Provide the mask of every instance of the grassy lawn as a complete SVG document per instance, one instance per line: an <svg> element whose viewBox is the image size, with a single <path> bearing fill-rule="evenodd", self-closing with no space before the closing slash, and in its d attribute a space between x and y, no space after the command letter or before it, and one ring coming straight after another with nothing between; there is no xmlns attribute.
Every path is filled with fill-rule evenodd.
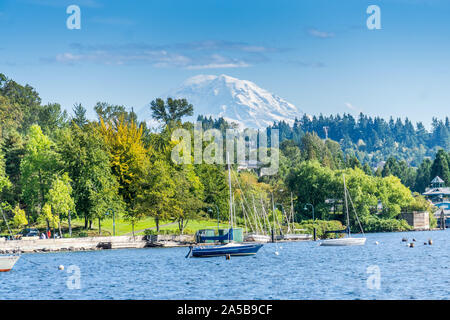
<svg viewBox="0 0 450 320"><path fill-rule="evenodd" d="M72 220L72 237L85 236L98 236L98 220L92 222L92 230L84 230L84 220L80 219ZM203 219L201 220L192 220L188 222L185 230L192 233L200 229L217 229L217 220L213 219ZM143 230L150 228L155 228L156 224L153 218L148 217L135 224L135 235L142 235L144 234ZM124 235L132 232L132 227L131 223L119 217L115 222L116 235ZM101 224L102 236L108 236L113 234L113 218L109 218L102 220ZM171 224L173 221L160 221L160 230L170 230L176 232L178 229L178 223ZM46 223L40 224L36 224L30 227L39 229L40 232L45 232L46 228ZM65 219L61 225L62 230L65 235L69 233L68 223ZM228 221L221 221L220 228L228 228ZM22 228L18 229L12 229L13 234L16 234L22 230ZM172 225L163 226L166 224L170 224Z"/></svg>

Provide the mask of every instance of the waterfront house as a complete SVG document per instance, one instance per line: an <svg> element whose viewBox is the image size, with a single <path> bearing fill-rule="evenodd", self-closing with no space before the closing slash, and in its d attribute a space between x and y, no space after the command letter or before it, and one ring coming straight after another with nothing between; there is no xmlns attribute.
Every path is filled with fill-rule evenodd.
<svg viewBox="0 0 450 320"><path fill-rule="evenodd" d="M438 221L438 227L440 227L440 216L443 210L444 212L446 228L450 226L450 188L446 187L444 181L438 176L431 181L431 187L426 189L426 190L423 194L437 209L434 214Z"/></svg>

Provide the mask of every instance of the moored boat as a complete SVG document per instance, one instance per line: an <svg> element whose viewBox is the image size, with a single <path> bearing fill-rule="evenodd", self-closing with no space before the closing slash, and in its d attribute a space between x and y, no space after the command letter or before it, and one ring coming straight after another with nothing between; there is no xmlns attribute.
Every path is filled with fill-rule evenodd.
<svg viewBox="0 0 450 320"><path fill-rule="evenodd" d="M310 234L286 234L284 235L283 236L283 240L297 241L310 240L314 237Z"/></svg>
<svg viewBox="0 0 450 320"><path fill-rule="evenodd" d="M229 244L214 246L201 246L191 247L190 255L194 257L207 257L228 256L226 255L233 256L244 256L255 255L257 252L263 245L262 244L242 243L244 244L232 243L227 243Z"/></svg>
<svg viewBox="0 0 450 320"><path fill-rule="evenodd" d="M257 243L238 243L234 242L233 229L234 214L233 213L233 199L231 187L231 166L229 160L229 155L227 154L229 188L230 198L229 205L230 203L230 219L229 223L230 227L227 234L220 236L201 236L202 240L228 241L228 243L223 245L209 246L203 246L199 245L190 247L190 251L186 256L186 258L193 257L197 257L238 256L247 256L256 254L263 244Z"/></svg>
<svg viewBox="0 0 450 320"><path fill-rule="evenodd" d="M330 239L326 239L321 242L321 246L345 246L360 245L364 245L366 241L366 238L365 238L345 237L347 238Z"/></svg>
<svg viewBox="0 0 450 320"><path fill-rule="evenodd" d="M244 239L244 241L249 242L259 242L264 243L269 242L271 241L271 237L267 235L258 234L254 233L250 233L252 234L247 234Z"/></svg>
<svg viewBox="0 0 450 320"><path fill-rule="evenodd" d="M15 264L20 258L20 256L16 256L12 255L13 256L0 256L0 272L7 272L11 270Z"/></svg>
<svg viewBox="0 0 450 320"><path fill-rule="evenodd" d="M335 233L339 233L343 231L347 232L347 237L341 238L331 239L327 239L323 240L320 244L322 246L360 246L365 245L366 239L365 237L358 237L356 238L351 236L350 229L350 223L348 206L347 195L348 195L354 211L357 220L362 233L363 235L364 232L358 217L351 198L346 186L345 176L343 176L344 188L344 194L346 213L347 222L347 226L346 230L340 230Z"/></svg>

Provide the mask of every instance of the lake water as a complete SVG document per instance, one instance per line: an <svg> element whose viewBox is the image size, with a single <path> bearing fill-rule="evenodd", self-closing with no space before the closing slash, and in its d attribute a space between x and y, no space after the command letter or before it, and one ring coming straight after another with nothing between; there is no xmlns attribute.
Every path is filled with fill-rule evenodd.
<svg viewBox="0 0 450 320"><path fill-rule="evenodd" d="M224 257L201 259L184 259L189 248L161 248L110 250L87 252L24 254L11 272L0 273L0 299L448 299L450 292L450 231L368 234L366 246L359 247L320 247L317 242L301 242L266 244L254 257L233 257L228 261ZM80 271L79 283L75 280L76 274L67 272L70 265L76 265ZM405 242L400 241L403 237L416 239L415 248L408 248ZM376 284L377 269L380 275L379 290ZM429 238L433 239L433 245L423 245ZM59 265L65 265L65 271L58 271ZM80 283L79 290L73 287Z"/></svg>

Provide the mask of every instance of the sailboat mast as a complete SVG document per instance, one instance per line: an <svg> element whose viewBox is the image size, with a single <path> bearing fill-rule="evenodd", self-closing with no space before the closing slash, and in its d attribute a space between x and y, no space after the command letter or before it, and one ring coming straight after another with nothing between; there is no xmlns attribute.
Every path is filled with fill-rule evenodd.
<svg viewBox="0 0 450 320"><path fill-rule="evenodd" d="M273 212L272 210L273 216L273 231L275 235L276 233L275 217L275 206L273 192L272 193L272 200Z"/></svg>
<svg viewBox="0 0 450 320"><path fill-rule="evenodd" d="M347 195L347 191L346 184L345 175L343 175L344 189L344 195L345 201L346 213L348 234L350 237L350 226L349 215L348 206Z"/></svg>
<svg viewBox="0 0 450 320"><path fill-rule="evenodd" d="M230 211L230 223L232 229L233 227L233 202L232 197L231 178L231 170L230 166L229 152L227 152L227 156L228 172L229 187L230 205L229 203Z"/></svg>

